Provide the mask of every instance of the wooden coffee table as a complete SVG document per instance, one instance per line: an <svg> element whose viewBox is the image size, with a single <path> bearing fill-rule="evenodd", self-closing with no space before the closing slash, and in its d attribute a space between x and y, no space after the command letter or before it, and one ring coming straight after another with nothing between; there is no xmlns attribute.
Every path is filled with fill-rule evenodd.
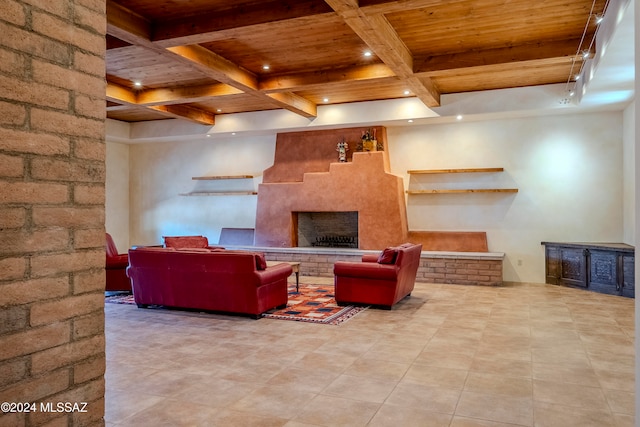
<svg viewBox="0 0 640 427"><path fill-rule="evenodd" d="M300 266L300 262L278 261L267 261L267 267L283 263L288 264L292 267L293 273L295 273L296 279L296 292L299 292L299 278Z"/></svg>

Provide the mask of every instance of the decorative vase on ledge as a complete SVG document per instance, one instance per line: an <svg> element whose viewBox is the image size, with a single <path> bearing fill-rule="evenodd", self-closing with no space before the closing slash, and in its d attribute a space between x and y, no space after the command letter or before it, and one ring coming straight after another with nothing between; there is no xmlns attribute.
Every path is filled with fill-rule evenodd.
<svg viewBox="0 0 640 427"><path fill-rule="evenodd" d="M377 151L377 141L375 140L364 140L363 143L363 151Z"/></svg>
<svg viewBox="0 0 640 427"><path fill-rule="evenodd" d="M364 152L371 151L377 151L376 129L368 129L362 132L362 147Z"/></svg>

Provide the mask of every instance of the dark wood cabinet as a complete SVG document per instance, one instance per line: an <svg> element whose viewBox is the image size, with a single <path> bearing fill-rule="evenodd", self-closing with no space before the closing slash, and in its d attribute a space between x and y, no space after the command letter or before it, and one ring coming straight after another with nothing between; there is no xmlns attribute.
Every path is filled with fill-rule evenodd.
<svg viewBox="0 0 640 427"><path fill-rule="evenodd" d="M635 276L634 247L625 244L615 243L577 243L541 242L545 247L545 255L546 283L582 288L597 292L635 298Z"/></svg>
<svg viewBox="0 0 640 427"><path fill-rule="evenodd" d="M622 295L628 297L635 298L635 258L633 253L631 254L624 254L622 257L622 264L623 278Z"/></svg>

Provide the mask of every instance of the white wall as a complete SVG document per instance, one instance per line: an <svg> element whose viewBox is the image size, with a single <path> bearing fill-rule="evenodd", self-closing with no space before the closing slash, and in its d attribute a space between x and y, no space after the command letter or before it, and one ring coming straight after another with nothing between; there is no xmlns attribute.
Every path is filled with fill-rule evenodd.
<svg viewBox="0 0 640 427"><path fill-rule="evenodd" d="M490 251L505 252L505 281L544 282L544 250L541 241L621 241L623 228L622 199L622 113L605 113L469 122L388 129L389 145L392 171L405 176L405 186L411 185L413 189L444 187L454 188L475 187L518 188L519 193L482 193L408 196L408 216L410 228L414 230L463 230L486 231ZM503 167L506 172L491 174L432 175L409 179L405 172L410 169L474 168L472 167Z"/></svg>
<svg viewBox="0 0 640 427"><path fill-rule="evenodd" d="M106 194L105 199L105 227L107 232L111 234L120 253L126 253L129 245L129 145L111 142L106 142L106 181L105 188Z"/></svg>
<svg viewBox="0 0 640 427"><path fill-rule="evenodd" d="M269 136L248 136L200 138L192 142L139 144L130 146L131 163L130 178L131 200L131 245L160 244L164 235L202 234L208 237L211 243L217 243L221 227L255 228L257 195L207 196L180 196L193 191L257 190L262 171L272 165L275 151L275 135ZM254 180L194 181L192 177L210 175L258 175Z"/></svg>
<svg viewBox="0 0 640 427"><path fill-rule="evenodd" d="M623 131L621 111L600 113L426 125L411 127L388 127L389 149L392 172L404 177L405 186L430 187L435 179L438 185L459 186L517 187L518 194L477 194L422 196L408 196L408 219L411 230L478 230L487 232L490 251L505 252L505 279L511 281L544 282L544 252L541 241L621 241L623 237ZM130 244L159 244L163 235L188 234L203 234L216 243L221 227L254 227L257 196L186 197L178 194L196 190L256 188L261 180L204 182L191 180L193 176L215 175L258 174L273 164L276 136L233 137L217 137L189 142L139 144L130 146L131 230ZM434 169L463 167L505 167L505 173L429 177L409 180L408 169Z"/></svg>
<svg viewBox="0 0 640 427"><path fill-rule="evenodd" d="M640 185L638 184L640 180L640 150L635 150L635 166L634 170L635 176L634 182L635 182L635 241L640 241ZM635 378L640 378L640 306L636 299L635 310L635 328L636 360ZM635 59L635 76L634 85L636 94L640 93L640 43L635 43L634 47ZM638 100L637 95L633 102L633 107L634 115L631 117L634 124L634 142L636 148L640 143L640 132L635 132L635 123L640 123L640 108L637 108ZM635 418L636 426L640 425L640 381L636 381L635 390ZM640 13L635 13L634 18L634 40L640 39ZM636 284L640 274L640 257L635 256L635 272ZM640 4L640 0L636 0L636 5Z"/></svg>
<svg viewBox="0 0 640 427"><path fill-rule="evenodd" d="M636 239L635 218L635 189L636 185L635 178L635 155L636 149L635 140L635 104L631 104L623 113L623 170L624 178L623 183L624 223L623 242L635 246Z"/></svg>

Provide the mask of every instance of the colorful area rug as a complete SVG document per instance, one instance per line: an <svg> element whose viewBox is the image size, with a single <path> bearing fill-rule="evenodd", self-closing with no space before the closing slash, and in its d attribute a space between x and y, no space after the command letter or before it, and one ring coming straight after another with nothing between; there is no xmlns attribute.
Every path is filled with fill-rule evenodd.
<svg viewBox="0 0 640 427"><path fill-rule="evenodd" d="M109 303L124 304L135 304L134 298L132 294L117 294L115 295L111 295L105 296L105 302Z"/></svg>
<svg viewBox="0 0 640 427"><path fill-rule="evenodd" d="M333 285L322 285L300 284L297 292L294 284L289 283L288 300L287 307L283 309L273 309L264 314L263 317L272 319L297 321L324 324L337 325L346 321L367 308L368 307L348 306L337 306L335 299ZM135 304L133 295L129 294L123 294L119 295L105 296L105 302L109 303L124 304Z"/></svg>
<svg viewBox="0 0 640 427"><path fill-rule="evenodd" d="M294 284L289 284L289 294L287 307L279 310L277 309L271 310L264 314L264 318L269 318L283 320L288 320L326 324L337 325L351 318L368 307L348 306L337 306L335 299L333 285L322 285L300 284L298 293Z"/></svg>

